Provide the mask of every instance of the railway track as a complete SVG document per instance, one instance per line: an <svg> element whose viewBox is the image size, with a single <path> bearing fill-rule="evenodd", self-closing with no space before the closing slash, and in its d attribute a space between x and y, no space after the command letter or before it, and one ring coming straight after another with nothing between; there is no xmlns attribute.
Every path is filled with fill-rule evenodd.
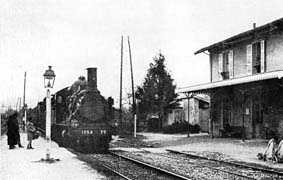
<svg viewBox="0 0 283 180"><path fill-rule="evenodd" d="M192 179L196 180L205 179L257 179L263 180L270 179L283 179L282 172L278 172L274 170L269 170L256 167L251 169L250 166L212 159L207 158L187 153L170 150L166 150L171 153L151 153L140 148L135 148L140 151L134 152L116 151L112 151L108 154L102 155L93 155L105 169L114 173L118 176L124 179Z"/></svg>
<svg viewBox="0 0 283 180"><path fill-rule="evenodd" d="M105 169L102 171L106 170L106 171L111 173L115 175L115 178L113 178L112 179L116 179L115 180L120 178L121 179L132 180L132 179L120 173L114 168L110 166L105 164L105 163L98 161L93 162L92 160L94 159L94 158L87 154L81 153L78 152L70 148L65 148L69 151L74 154L78 156L78 159L87 163L92 167L96 165L93 164L97 164L101 167ZM110 179L112 178L109 178L110 180L112 180Z"/></svg>
<svg viewBox="0 0 283 180"><path fill-rule="evenodd" d="M224 173L229 174L226 176L232 176L230 175L237 177L241 179L243 178L244 179L256 180L258 179L242 174L241 174L236 171L227 170L227 167L221 168L219 168L219 165L215 166L211 165L207 165L210 163L206 163L198 161L196 162L195 160L194 162L186 161L186 163L198 166L199 167L205 168L213 170L219 171L223 174ZM161 155L164 156L171 158L176 158L175 156L171 157L167 155Z"/></svg>
<svg viewBox="0 0 283 180"><path fill-rule="evenodd" d="M100 164L101 166L115 174L120 177L127 180L132 180L130 178L120 173L116 170L112 168L105 164Z"/></svg>
<svg viewBox="0 0 283 180"><path fill-rule="evenodd" d="M189 157L197 159L201 159L209 161L213 161L217 163L229 166L233 166L239 168L246 169L250 169L255 171L256 172L261 172L271 174L273 174L281 178L283 178L283 172L281 172L277 170L271 168L267 169L268 168L258 167L241 163L227 161L214 159L209 158L192 154L185 152L178 151L174 150L167 149L166 151L170 152L171 153L180 154Z"/></svg>
<svg viewBox="0 0 283 180"><path fill-rule="evenodd" d="M109 172L117 176L111 179L116 179L137 180L191 180L191 178L186 177L164 169L155 166L148 163L124 156L114 152L110 152L107 154L86 154L80 153L68 148L69 151L77 155L80 159L84 161L83 159L87 159L87 163L95 162L95 164L99 164L100 168L102 167Z"/></svg>
<svg viewBox="0 0 283 180"><path fill-rule="evenodd" d="M118 157L121 158L125 159L139 165L158 172L161 174L165 174L167 176L172 178L169 179L174 179L187 180L191 180L191 178L181 175L178 174L159 167L153 165L139 160L122 155L117 153L111 152L110 153L110 154Z"/></svg>
<svg viewBox="0 0 283 180"><path fill-rule="evenodd" d="M273 173L269 173L260 171L256 171L252 169L244 167L233 166L228 164L224 164L219 162L215 162L210 160L199 159L195 158L189 158L184 155L182 156L170 153L151 153L143 151L139 151L135 152L120 152L128 157L132 157L132 158L141 160L148 163L153 164L156 166L164 168L190 178L193 179L253 179L259 179L263 180L270 179L282 179L283 177Z"/></svg>

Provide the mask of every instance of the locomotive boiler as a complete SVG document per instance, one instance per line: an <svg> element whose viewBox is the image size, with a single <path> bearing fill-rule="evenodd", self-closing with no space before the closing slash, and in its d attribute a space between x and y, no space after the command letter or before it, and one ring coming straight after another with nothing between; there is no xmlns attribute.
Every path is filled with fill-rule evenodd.
<svg viewBox="0 0 283 180"><path fill-rule="evenodd" d="M93 152L106 152L108 149L114 127L110 125L113 121L116 109L113 106L113 100L110 96L107 100L102 96L97 88L97 68L87 68L87 80L82 75L69 87L64 88L52 95L51 106L52 104L52 115L51 138L59 144L59 146L70 147L77 151L90 153ZM44 115L45 111L45 103L44 101L38 105L37 112L39 119L45 119ZM45 121L41 121L41 126L44 126Z"/></svg>

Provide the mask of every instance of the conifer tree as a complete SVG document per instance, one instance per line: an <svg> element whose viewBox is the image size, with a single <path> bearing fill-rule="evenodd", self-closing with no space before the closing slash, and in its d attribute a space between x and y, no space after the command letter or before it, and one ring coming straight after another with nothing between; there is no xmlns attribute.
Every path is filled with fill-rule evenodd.
<svg viewBox="0 0 283 180"><path fill-rule="evenodd" d="M174 79L171 76L166 67L165 63L165 59L164 54L160 53L153 58L154 62L150 64L145 78L142 86L138 86L136 93L136 98L140 100L139 106L139 113L147 116L148 117L155 115L158 115L158 120L159 120L158 124L159 130L161 130L164 119L168 112L178 106L177 98L177 94L175 93L176 85L173 84Z"/></svg>

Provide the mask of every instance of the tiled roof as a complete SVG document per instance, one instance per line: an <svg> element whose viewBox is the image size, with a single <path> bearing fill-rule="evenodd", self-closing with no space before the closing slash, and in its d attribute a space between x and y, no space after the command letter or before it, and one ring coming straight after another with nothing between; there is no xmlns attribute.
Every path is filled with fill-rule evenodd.
<svg viewBox="0 0 283 180"><path fill-rule="evenodd" d="M261 33L266 33L274 30L278 28L278 26L281 26L282 28L283 22L283 18L278 19L270 23L258 27L244 32L237 35L231 37L227 39L211 45L198 50L193 54L197 54L214 48L219 47L224 47L227 45L228 45L239 42L243 40L246 40L246 37L251 36L257 35Z"/></svg>

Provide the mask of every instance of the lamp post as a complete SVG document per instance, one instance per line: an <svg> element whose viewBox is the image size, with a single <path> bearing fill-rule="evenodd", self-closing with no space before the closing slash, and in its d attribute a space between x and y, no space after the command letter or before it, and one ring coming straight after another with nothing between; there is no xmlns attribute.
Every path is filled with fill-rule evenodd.
<svg viewBox="0 0 283 180"><path fill-rule="evenodd" d="M46 70L43 76L44 76L44 87L45 87L47 91L46 98L46 126L45 130L46 134L46 140L47 144L46 151L46 157L45 161L49 162L53 162L53 159L50 158L51 144L51 96L50 89L53 88L54 83L55 79L55 74L53 70L50 68L53 66L48 66L48 70Z"/></svg>

